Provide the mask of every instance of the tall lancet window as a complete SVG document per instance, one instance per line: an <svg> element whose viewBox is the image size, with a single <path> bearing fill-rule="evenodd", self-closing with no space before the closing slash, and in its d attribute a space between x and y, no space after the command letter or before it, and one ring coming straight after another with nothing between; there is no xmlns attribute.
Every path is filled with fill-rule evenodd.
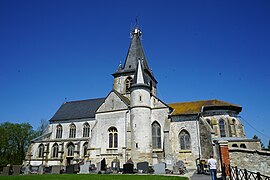
<svg viewBox="0 0 270 180"><path fill-rule="evenodd" d="M131 77L127 77L125 81L125 86L126 90L125 88L126 93L130 93L130 88L132 84L133 80Z"/></svg>
<svg viewBox="0 0 270 180"><path fill-rule="evenodd" d="M62 138L62 134L63 130L62 126L59 124L58 126L57 124L56 131L56 138Z"/></svg>
<svg viewBox="0 0 270 180"><path fill-rule="evenodd" d="M52 148L52 156L53 158L57 158L58 156L59 147L57 143L55 143Z"/></svg>
<svg viewBox="0 0 270 180"><path fill-rule="evenodd" d="M190 137L189 133L185 130L182 130L179 135L180 145L180 149L183 150L190 150L191 148L191 144Z"/></svg>
<svg viewBox="0 0 270 180"><path fill-rule="evenodd" d="M111 127L108 129L109 137L109 148L117 148L118 146L118 132L116 128L115 127Z"/></svg>
<svg viewBox="0 0 270 180"><path fill-rule="evenodd" d="M90 131L90 125L87 123L85 123L83 127L83 137L89 137Z"/></svg>
<svg viewBox="0 0 270 180"><path fill-rule="evenodd" d="M226 137L225 126L225 121L222 119L219 120L220 136L222 137Z"/></svg>
<svg viewBox="0 0 270 180"><path fill-rule="evenodd" d="M40 144L38 148L38 156L39 158L43 158L44 156L44 148L45 148L43 144Z"/></svg>
<svg viewBox="0 0 270 180"><path fill-rule="evenodd" d="M70 128L69 138L75 138L76 136L76 127L73 123L72 125L71 123Z"/></svg>
<svg viewBox="0 0 270 180"><path fill-rule="evenodd" d="M160 149L161 147L161 128L158 122L155 121L152 125L152 143L153 149Z"/></svg>
<svg viewBox="0 0 270 180"><path fill-rule="evenodd" d="M74 155L74 151L75 147L73 143L69 143L67 146L67 156L73 156Z"/></svg>

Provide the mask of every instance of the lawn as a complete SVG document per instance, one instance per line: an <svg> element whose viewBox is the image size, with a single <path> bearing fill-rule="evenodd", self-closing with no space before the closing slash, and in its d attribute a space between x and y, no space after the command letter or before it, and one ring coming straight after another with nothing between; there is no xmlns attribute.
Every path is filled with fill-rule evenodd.
<svg viewBox="0 0 270 180"><path fill-rule="evenodd" d="M43 180L47 179L68 180L91 180L89 179L98 180L145 180L145 179L150 180L186 180L190 179L186 177L174 176L168 176L148 175L117 175L113 174L109 175L97 174L51 174L46 174L44 175L30 175L10 176L0 176L0 180Z"/></svg>

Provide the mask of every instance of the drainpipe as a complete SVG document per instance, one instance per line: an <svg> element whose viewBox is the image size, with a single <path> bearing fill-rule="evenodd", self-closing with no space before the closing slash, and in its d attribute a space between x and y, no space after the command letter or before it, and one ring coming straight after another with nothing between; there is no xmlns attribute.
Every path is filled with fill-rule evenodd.
<svg viewBox="0 0 270 180"><path fill-rule="evenodd" d="M201 157L201 150L200 137L199 122L201 114L199 112L197 118L198 116L198 120L196 122L197 138L198 142L198 146L199 158L198 158L200 161Z"/></svg>
<svg viewBox="0 0 270 180"><path fill-rule="evenodd" d="M129 112L129 108L130 110L129 106L128 109L125 113L125 162L127 162L127 139L128 141L127 133L128 135L127 130L127 122L128 124L127 119L127 115Z"/></svg>

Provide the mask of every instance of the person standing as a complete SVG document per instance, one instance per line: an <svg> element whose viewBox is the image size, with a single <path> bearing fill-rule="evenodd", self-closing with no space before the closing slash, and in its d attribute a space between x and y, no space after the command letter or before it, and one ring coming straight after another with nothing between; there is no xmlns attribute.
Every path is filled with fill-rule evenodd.
<svg viewBox="0 0 270 180"><path fill-rule="evenodd" d="M217 167L217 163L216 159L213 158L213 155L210 155L210 159L208 159L208 163L210 171L211 178L212 180L216 180L216 175Z"/></svg>

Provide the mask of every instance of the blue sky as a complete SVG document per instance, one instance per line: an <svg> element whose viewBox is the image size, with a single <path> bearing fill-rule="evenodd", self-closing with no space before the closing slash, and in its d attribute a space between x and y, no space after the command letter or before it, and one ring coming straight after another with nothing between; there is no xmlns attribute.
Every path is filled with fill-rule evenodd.
<svg viewBox="0 0 270 180"><path fill-rule="evenodd" d="M49 120L64 101L76 100L105 97L112 88L113 80L111 74L115 72L120 62L124 62L130 42L129 31L135 23L135 17L138 16L143 35L142 41L148 62L158 82L158 96L167 103L199 100L218 99L243 106L241 114L247 137L252 137L255 133L267 145L270 138L270 123L268 114L270 98L270 73L269 69L270 49L270 1L266 0L230 0L226 1L218 0L209 0L141 1L115 0L101 1L39 0L30 1L0 0L0 9L0 122L10 121L15 123L28 122L36 129L41 119Z"/></svg>

